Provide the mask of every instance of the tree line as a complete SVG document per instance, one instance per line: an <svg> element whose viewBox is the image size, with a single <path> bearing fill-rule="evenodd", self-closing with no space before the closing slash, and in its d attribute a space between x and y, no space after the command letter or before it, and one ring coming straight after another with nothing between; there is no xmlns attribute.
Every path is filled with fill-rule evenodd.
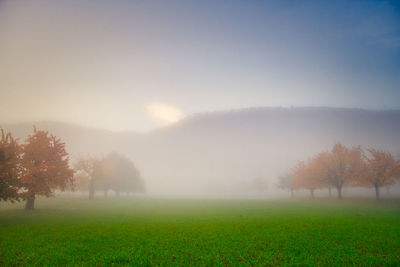
<svg viewBox="0 0 400 267"><path fill-rule="evenodd" d="M338 198L342 199L342 189L346 186L353 186L370 187L375 189L376 200L380 198L380 188L384 186L389 186L395 183L400 177L400 159L396 159L390 152L374 148L364 149L359 146L353 147L347 147L339 143L334 145L330 151L324 151L304 161L298 162L287 174L280 176L278 186L281 188L290 190L292 197L294 191L300 189L309 189L312 198L314 198L314 191L323 188L328 188L330 193L332 188L336 189Z"/></svg>
<svg viewBox="0 0 400 267"><path fill-rule="evenodd" d="M101 187L105 190L113 190L119 194L119 192L144 192L144 184L140 177L140 173L135 167L133 163L125 156L115 153L110 153L102 159L86 158L80 158L72 169L70 165L70 159L65 147L65 143L58 138L46 131L38 130L34 127L33 133L27 137L24 143L20 144L10 133L0 129L0 201L17 201L26 200L25 209L29 210L34 209L35 200L37 196L42 196L49 197L54 195L55 190L65 191L66 190L85 190L86 184L91 198L93 198L95 189Z"/></svg>
<svg viewBox="0 0 400 267"><path fill-rule="evenodd" d="M80 158L76 163L74 167L76 171L75 175L76 189L82 192L89 192L89 199L93 199L96 191L102 190L104 193L105 198L109 190L113 190L118 197L122 193L130 193L139 192L141 193L145 191L145 186L143 180L141 179L139 170L135 167L132 161L128 158L115 152L112 152L101 158L92 157Z"/></svg>

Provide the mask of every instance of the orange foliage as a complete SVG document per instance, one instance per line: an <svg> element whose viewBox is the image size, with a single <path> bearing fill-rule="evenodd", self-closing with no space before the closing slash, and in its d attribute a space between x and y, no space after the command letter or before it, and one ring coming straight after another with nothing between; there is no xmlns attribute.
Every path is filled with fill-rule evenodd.
<svg viewBox="0 0 400 267"><path fill-rule="evenodd" d="M311 159L306 162L302 161L297 164L295 168L295 182L296 188L306 188L312 190L316 189L323 186L321 182L317 167L318 167L314 159Z"/></svg>
<svg viewBox="0 0 400 267"><path fill-rule="evenodd" d="M1 129L0 150L0 200L11 200L11 201L19 199L18 190L19 192L19 175L21 171L21 147L16 140L12 137L11 133L5 133L3 129Z"/></svg>
<svg viewBox="0 0 400 267"><path fill-rule="evenodd" d="M333 186L337 189L339 198L341 198L341 193L342 187L346 184L350 184L359 179L363 172L364 165L362 158L362 151L360 147L348 148L340 144L336 144L330 152L322 152L305 162L299 162L295 168L296 186L298 188L306 188L312 190L323 187L329 187Z"/></svg>
<svg viewBox="0 0 400 267"><path fill-rule="evenodd" d="M396 160L392 154L386 151L374 149L368 149L368 155L365 156L365 168L362 176L361 176L355 181L357 185L364 186L371 186L375 187L376 191L376 197L379 198L379 187L389 185L395 184L395 179L399 177L400 175L399 163Z"/></svg>
<svg viewBox="0 0 400 267"><path fill-rule="evenodd" d="M51 196L55 189L65 190L68 185L73 185L73 170L69 168L69 160L68 155L65 149L65 144L59 139L45 131L38 130L34 129L34 134L29 136L26 142L23 146L23 153L22 162L24 167L21 179L21 184L25 191L24 190L23 196L28 199L26 209L33 209L34 200L36 195Z"/></svg>

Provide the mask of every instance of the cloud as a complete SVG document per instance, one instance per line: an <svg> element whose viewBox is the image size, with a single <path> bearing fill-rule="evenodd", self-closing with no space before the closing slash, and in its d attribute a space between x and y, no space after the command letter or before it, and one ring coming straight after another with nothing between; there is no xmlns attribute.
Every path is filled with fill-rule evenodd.
<svg viewBox="0 0 400 267"><path fill-rule="evenodd" d="M157 102L152 102L146 106L147 111L151 114L153 118L157 119L165 123L173 123L178 121L182 119L184 116L183 112L177 107L173 105L165 103Z"/></svg>

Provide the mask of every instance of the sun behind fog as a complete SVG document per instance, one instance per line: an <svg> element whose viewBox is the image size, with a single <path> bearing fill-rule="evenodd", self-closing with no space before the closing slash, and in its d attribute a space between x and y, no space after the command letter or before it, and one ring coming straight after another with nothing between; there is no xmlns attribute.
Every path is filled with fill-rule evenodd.
<svg viewBox="0 0 400 267"><path fill-rule="evenodd" d="M152 102L146 106L147 109L153 117L166 123L173 123L178 121L182 119L184 116L183 112L177 107L166 103L156 102Z"/></svg>

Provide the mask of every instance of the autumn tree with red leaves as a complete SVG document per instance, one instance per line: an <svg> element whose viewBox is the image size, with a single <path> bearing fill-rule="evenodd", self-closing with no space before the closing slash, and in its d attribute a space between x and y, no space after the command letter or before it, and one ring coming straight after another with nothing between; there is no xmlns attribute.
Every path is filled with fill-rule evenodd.
<svg viewBox="0 0 400 267"><path fill-rule="evenodd" d="M400 177L399 163L396 160L394 156L390 153L386 151L374 149L367 149L368 154L365 157L365 170L363 174L360 178L356 180L356 185L371 187L375 188L376 197L377 201L380 197L380 193L379 191L380 187L394 184L396 178Z"/></svg>
<svg viewBox="0 0 400 267"><path fill-rule="evenodd" d="M12 137L11 133L7 133L1 128L0 151L0 200L6 201L9 200L11 201L18 200L20 196L19 196L18 192L20 187L19 181L19 177L21 170L21 147L18 143L17 140Z"/></svg>
<svg viewBox="0 0 400 267"><path fill-rule="evenodd" d="M34 209L34 202L37 195L49 197L53 195L55 188L64 191L67 186L73 186L73 175L74 171L69 167L69 159L68 154L65 149L65 143L61 142L61 140L50 134L46 131L38 130L34 129L34 133L27 138L26 142L23 146L23 154L22 159L23 169L20 181L22 187L24 191L22 194L23 198L26 199L26 204L25 209L29 210Z"/></svg>
<svg viewBox="0 0 400 267"><path fill-rule="evenodd" d="M320 178L317 167L315 162L314 159L311 159L306 162L302 161L297 164L294 171L296 188L304 188L310 190L311 198L315 199L314 198L314 191L318 188L324 187L323 186L323 185Z"/></svg>
<svg viewBox="0 0 400 267"><path fill-rule="evenodd" d="M338 194L338 198L342 199L342 190L343 186L352 184L359 179L363 173L364 166L363 159L363 150L359 147L353 147L349 148L339 143L334 145L330 152L323 152L317 155L315 159L321 181L328 186L332 186L336 188Z"/></svg>

